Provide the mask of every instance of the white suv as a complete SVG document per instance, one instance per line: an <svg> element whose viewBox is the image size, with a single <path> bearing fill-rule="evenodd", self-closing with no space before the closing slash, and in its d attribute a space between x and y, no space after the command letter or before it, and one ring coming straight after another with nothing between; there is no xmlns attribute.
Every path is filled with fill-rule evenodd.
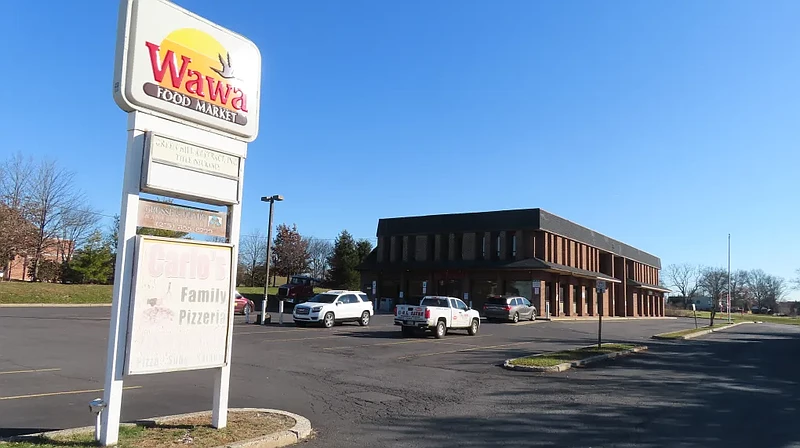
<svg viewBox="0 0 800 448"><path fill-rule="evenodd" d="M327 328L332 328L336 322L354 321L363 326L368 325L373 314L373 306L366 294L359 291L332 290L317 295L294 308L293 317L295 324L301 328L309 323L320 323Z"/></svg>

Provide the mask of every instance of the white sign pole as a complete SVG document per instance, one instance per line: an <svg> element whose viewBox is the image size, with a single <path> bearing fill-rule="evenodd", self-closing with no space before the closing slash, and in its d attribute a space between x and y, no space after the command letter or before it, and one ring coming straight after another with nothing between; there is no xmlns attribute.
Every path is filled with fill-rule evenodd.
<svg viewBox="0 0 800 448"><path fill-rule="evenodd" d="M135 242L141 171L144 143L144 132L139 124L144 115L138 112L128 113L128 134L118 237L110 324L104 390L104 400L106 407L102 415L102 423L99 442L104 446L116 444L118 440L123 384L123 373L126 345L125 337L127 331L132 276L130 272L133 265L133 250Z"/></svg>
<svg viewBox="0 0 800 448"><path fill-rule="evenodd" d="M225 366L215 370L214 390L212 414L212 426L219 429L226 427L228 410L231 360L232 360L233 312L236 285L238 261L238 255L241 221L242 188L244 171L244 158L240 165L239 180L238 203L228 207L229 215L228 241L235 245L231 264L230 287L230 303L228 327L225 361Z"/></svg>

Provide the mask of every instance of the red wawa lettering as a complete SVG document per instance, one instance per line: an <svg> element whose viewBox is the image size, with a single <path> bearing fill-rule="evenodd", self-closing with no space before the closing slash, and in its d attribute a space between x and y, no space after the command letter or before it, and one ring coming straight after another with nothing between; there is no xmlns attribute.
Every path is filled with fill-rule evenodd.
<svg viewBox="0 0 800 448"><path fill-rule="evenodd" d="M156 82L161 83L167 71L170 73L171 83L174 88L179 89L183 84L184 77L188 76L184 87L186 91L204 98L207 96L204 88L207 84L209 97L213 102L218 100L222 105L227 105L230 98L232 108L247 113L247 107L246 96L242 90L222 81L218 81L210 76L204 76L201 72L187 68L193 59L182 55L180 68L178 68L174 50L168 50L161 61L158 56L160 46L150 42L146 42L149 53L153 76ZM202 82L205 77L205 84Z"/></svg>

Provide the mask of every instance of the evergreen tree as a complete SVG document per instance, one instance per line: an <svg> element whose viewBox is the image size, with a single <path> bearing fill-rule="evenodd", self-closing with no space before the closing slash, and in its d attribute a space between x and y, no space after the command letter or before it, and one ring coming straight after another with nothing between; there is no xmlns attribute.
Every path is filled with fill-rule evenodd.
<svg viewBox="0 0 800 448"><path fill-rule="evenodd" d="M347 230L343 230L335 240L333 253L329 259L330 270L328 272L328 280L333 287L357 290L359 286L359 274L355 268L360 263L357 245L351 234Z"/></svg>
<svg viewBox="0 0 800 448"><path fill-rule="evenodd" d="M362 239L357 242L356 250L358 257L359 263L363 262L370 253L372 252L373 248L372 243L366 239Z"/></svg>
<svg viewBox="0 0 800 448"><path fill-rule="evenodd" d="M70 280L81 283L86 283L105 284L111 282L113 278L113 270L114 256L110 246L103 238L102 234L97 230L89 238L83 248L78 250L72 260L68 265L68 276Z"/></svg>

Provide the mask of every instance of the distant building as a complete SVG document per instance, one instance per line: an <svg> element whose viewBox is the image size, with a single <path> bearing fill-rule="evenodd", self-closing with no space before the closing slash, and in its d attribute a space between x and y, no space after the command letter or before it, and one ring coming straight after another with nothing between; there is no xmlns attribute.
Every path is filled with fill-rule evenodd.
<svg viewBox="0 0 800 448"><path fill-rule="evenodd" d="M498 294L512 294L526 297L535 305L540 316L549 311L552 316L596 316L600 305L604 316L664 316L664 293L669 291L659 285L660 259L645 252L540 209L517 210L380 219L377 232L378 243L376 248L359 267L364 291L371 291L374 284L378 298L411 303L424 295L444 295L462 298L480 311L487 297ZM607 290L599 304L596 288L598 280L606 283Z"/></svg>
<svg viewBox="0 0 800 448"><path fill-rule="evenodd" d="M18 255L11 260L5 272L3 272L3 279L7 280L28 281L32 280L30 273L30 269L33 263L34 259L33 255ZM42 261L52 261L57 263L61 263L66 253L71 253L74 249L74 242L70 240L54 239L48 239L42 253Z"/></svg>

